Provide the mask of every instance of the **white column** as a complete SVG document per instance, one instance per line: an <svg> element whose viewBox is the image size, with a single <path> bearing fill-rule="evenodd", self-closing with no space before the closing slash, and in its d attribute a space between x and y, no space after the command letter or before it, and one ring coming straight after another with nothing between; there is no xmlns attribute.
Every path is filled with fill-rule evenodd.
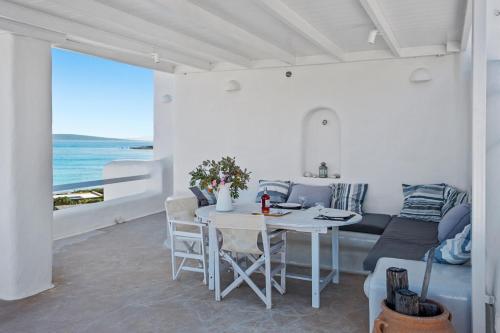
<svg viewBox="0 0 500 333"><path fill-rule="evenodd" d="M163 161L164 171L163 178L164 184L165 195L170 195L174 192L173 175L174 153L174 119L175 97L175 75L169 73L156 71L154 79L154 93L155 97L154 104L154 159Z"/></svg>
<svg viewBox="0 0 500 333"><path fill-rule="evenodd" d="M49 42L3 33L0 37L0 208L0 299L9 300L24 298L52 287L52 155L51 124L51 48Z"/></svg>

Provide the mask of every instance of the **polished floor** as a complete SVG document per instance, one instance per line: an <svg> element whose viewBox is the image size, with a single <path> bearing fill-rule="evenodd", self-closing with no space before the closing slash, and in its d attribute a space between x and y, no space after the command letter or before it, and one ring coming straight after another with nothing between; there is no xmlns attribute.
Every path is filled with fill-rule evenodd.
<svg viewBox="0 0 500 333"><path fill-rule="evenodd" d="M322 293L320 310L310 307L310 283L290 280L286 296L273 293L273 309L268 311L248 286L242 286L221 302L215 302L212 293L203 285L199 274L184 272L179 282L171 279L169 251L162 246L165 236L165 214L158 214L76 237L55 242L54 267L54 288L38 295L19 301L8 302L0 301L0 333L59 332L271 332L368 332L368 304L362 290L363 276L343 274L339 285L330 285Z"/></svg>

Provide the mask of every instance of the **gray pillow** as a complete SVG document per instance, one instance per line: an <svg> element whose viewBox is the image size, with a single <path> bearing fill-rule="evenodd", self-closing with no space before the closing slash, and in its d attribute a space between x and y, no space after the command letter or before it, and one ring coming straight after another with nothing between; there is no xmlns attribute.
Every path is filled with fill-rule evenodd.
<svg viewBox="0 0 500 333"><path fill-rule="evenodd" d="M299 203L299 197L305 197L305 207L309 207L314 206L315 203L322 203L324 207L330 207L332 198L333 191L333 187L331 185L325 186L320 186L300 184L293 184L291 190L290 194L287 201L289 203Z"/></svg>
<svg viewBox="0 0 500 333"><path fill-rule="evenodd" d="M471 205L467 203L468 204L460 204L450 209L440 222L438 226L438 240L441 242L445 240L453 238L465 228L465 226L471 223Z"/></svg>

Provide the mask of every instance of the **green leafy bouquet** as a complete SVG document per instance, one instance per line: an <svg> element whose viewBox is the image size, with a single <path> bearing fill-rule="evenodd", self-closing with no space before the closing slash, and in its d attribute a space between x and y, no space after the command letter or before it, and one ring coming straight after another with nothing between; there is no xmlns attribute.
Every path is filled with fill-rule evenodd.
<svg viewBox="0 0 500 333"><path fill-rule="evenodd" d="M218 191L219 187L230 183L230 194L233 199L237 199L239 196L239 191L247 189L247 182L249 181L251 172L247 171L247 169L242 169L237 165L234 156L233 158L229 157L222 157L221 161L209 160L205 160L192 171L188 174L191 175L190 186L198 186L211 192L214 191Z"/></svg>

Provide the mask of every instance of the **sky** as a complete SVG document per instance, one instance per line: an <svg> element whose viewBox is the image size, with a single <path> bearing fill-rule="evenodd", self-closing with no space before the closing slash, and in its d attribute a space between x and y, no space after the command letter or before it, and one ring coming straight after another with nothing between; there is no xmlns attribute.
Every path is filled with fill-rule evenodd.
<svg viewBox="0 0 500 333"><path fill-rule="evenodd" d="M53 134L76 134L120 138L139 138L144 139L153 137L153 70L146 69L79 53L53 48L52 53L52 72Z"/></svg>

